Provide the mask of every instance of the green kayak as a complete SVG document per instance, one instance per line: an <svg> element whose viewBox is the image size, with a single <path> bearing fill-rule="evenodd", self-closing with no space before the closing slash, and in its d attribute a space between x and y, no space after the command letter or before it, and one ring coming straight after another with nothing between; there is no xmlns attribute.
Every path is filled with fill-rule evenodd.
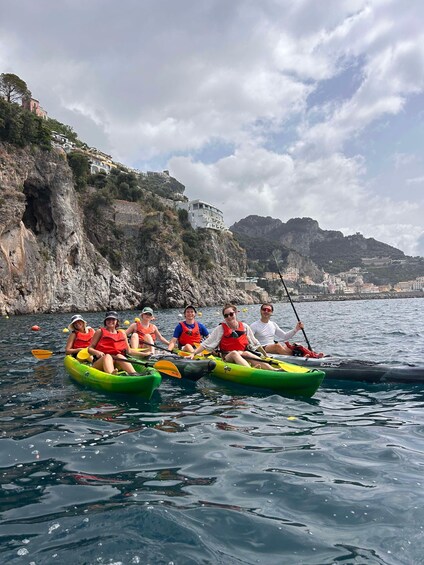
<svg viewBox="0 0 424 565"><path fill-rule="evenodd" d="M64 361L65 369L73 380L82 385L87 387L105 392L131 394L137 395L147 399L150 399L154 391L160 386L162 378L159 373L152 367L140 367L140 373L136 376L130 376L126 374L109 374L96 369L85 363L82 363L72 356L66 355Z"/></svg>
<svg viewBox="0 0 424 565"><path fill-rule="evenodd" d="M225 362L218 357L207 357L213 359L216 363L215 369L212 371L211 375L227 381L247 386L270 389L279 393L288 395L310 397L316 392L324 378L325 374L323 371L314 370L310 370L294 365L269 358L265 359L280 370L273 370L243 366Z"/></svg>

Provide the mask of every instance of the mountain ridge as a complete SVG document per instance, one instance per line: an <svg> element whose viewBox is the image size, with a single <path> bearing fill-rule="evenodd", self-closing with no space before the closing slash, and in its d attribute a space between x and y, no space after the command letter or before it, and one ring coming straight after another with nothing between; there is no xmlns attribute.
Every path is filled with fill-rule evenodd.
<svg viewBox="0 0 424 565"><path fill-rule="evenodd" d="M424 273L424 259L408 257L403 251L373 238L366 238L358 232L352 235L344 236L341 231L321 229L317 221L311 218L293 218L284 223L278 219L267 216L250 215L234 223L230 228L240 244L247 252L248 266L258 274L267 270L272 270L272 246L276 247L282 255L284 266L297 266L303 274L310 275L314 270L334 274L347 271L355 267L366 268L367 281L393 284L402 280L403 273L411 273L421 277ZM365 265L363 259L371 260L375 258L387 258L387 267L393 266L383 276L380 266L378 269L369 264ZM289 251L298 255L295 261L288 261ZM315 275L316 282L320 282L321 277Z"/></svg>

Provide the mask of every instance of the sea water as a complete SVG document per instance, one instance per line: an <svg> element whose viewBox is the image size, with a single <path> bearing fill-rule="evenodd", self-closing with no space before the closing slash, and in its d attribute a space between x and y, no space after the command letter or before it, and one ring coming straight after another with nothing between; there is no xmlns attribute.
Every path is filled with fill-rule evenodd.
<svg viewBox="0 0 424 565"><path fill-rule="evenodd" d="M29 353L32 348L63 349L70 314L10 317L0 319L0 474L0 562L10 564L242 564L412 564L424 562L424 386L326 381L311 400L295 399L259 390L245 390L207 377L194 384L168 378L149 402L126 396L108 395L77 387L63 370L63 356L57 353L48 360L38 361ZM424 336L423 299L301 303L295 305L313 349L320 351L388 362L421 362ZM164 335L170 339L174 325L182 319L180 310L158 310L155 321ZM287 330L297 322L290 304L277 304L273 319ZM221 321L220 307L200 309L198 320L212 328ZM250 323L258 318L259 306L240 306L240 318ZM84 314L94 328L102 323L102 314ZM122 321L133 321L138 312L122 312ZM41 327L39 332L30 331L34 323Z"/></svg>

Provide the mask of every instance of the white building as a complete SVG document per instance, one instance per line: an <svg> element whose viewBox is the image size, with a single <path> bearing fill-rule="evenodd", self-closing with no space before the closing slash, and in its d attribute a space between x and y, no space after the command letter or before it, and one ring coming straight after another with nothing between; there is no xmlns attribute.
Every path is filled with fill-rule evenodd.
<svg viewBox="0 0 424 565"><path fill-rule="evenodd" d="M182 202L178 204L178 208L187 210L190 223L194 229L201 228L205 228L214 229L219 231L223 231L227 229L225 225L222 211L203 201L199 200L194 200L189 202Z"/></svg>

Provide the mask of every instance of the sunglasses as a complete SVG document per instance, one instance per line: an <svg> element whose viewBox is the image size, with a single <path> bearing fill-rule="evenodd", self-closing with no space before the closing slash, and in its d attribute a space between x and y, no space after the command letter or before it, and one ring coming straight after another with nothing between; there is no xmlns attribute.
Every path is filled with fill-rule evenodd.
<svg viewBox="0 0 424 565"><path fill-rule="evenodd" d="M231 317L235 316L235 313L234 312L230 312L228 313L224 313L224 318Z"/></svg>
<svg viewBox="0 0 424 565"><path fill-rule="evenodd" d="M141 315L145 316L149 316L150 317L154 315L150 313L144 313Z"/></svg>
<svg viewBox="0 0 424 565"><path fill-rule="evenodd" d="M262 308L262 311L265 312L272 312L272 309L270 308Z"/></svg>

